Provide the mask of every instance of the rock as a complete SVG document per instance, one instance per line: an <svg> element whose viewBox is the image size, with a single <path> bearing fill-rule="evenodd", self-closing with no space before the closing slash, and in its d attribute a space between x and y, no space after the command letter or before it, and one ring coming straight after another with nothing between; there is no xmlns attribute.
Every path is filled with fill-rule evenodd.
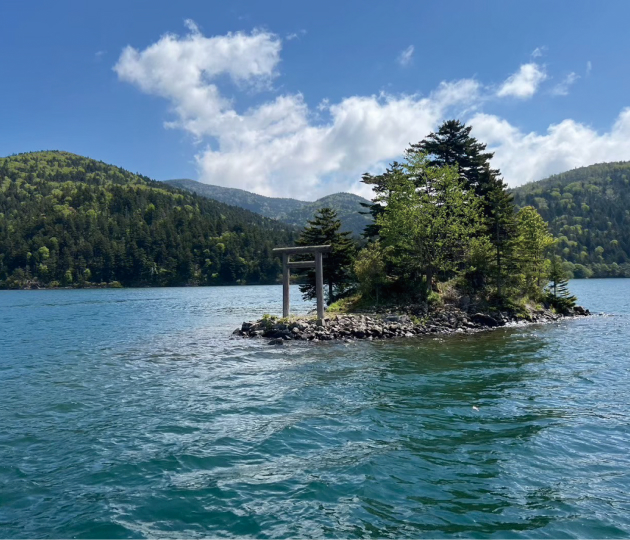
<svg viewBox="0 0 630 540"><path fill-rule="evenodd" d="M591 313L587 310L586 310L581 306L575 306L573 309L574 314L581 316L585 316L590 314Z"/></svg>
<svg viewBox="0 0 630 540"><path fill-rule="evenodd" d="M499 326L497 322L494 318L489 315L481 313L476 313L470 317L473 322L482 326L494 327Z"/></svg>
<svg viewBox="0 0 630 540"><path fill-rule="evenodd" d="M545 323L561 319L563 315L557 315L549 309L530 310L520 314L510 311L494 312L476 311L483 308L470 305L470 315L457 306L448 305L428 311L424 305L410 304L405 306L398 306L399 313L392 313L390 308L380 308L368 314L336 315L317 321L314 316L293 319L289 324L274 317L272 325L268 319L252 322L245 322L232 334L247 337L264 337L272 339L269 343L278 345L288 340L298 340L318 342L335 340L352 341L356 339L369 340L432 334L436 336L458 333L472 333L489 328L505 325L509 322L534 322ZM577 305L568 315L590 315L589 311ZM424 313L422 323L406 314Z"/></svg>

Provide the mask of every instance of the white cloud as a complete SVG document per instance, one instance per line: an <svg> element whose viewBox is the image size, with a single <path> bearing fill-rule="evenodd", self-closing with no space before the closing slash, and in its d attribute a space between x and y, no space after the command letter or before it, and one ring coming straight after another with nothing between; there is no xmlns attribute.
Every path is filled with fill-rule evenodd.
<svg viewBox="0 0 630 540"><path fill-rule="evenodd" d="M488 144L488 148L495 152L494 165L500 168L509 185L514 186L539 179L577 167L600 162L630 160L630 108L626 108L620 114L610 131L600 134L588 126L569 119L550 126L544 134L522 132L505 120L493 115L478 114L469 119L469 124L473 126L473 135Z"/></svg>
<svg viewBox="0 0 630 540"><path fill-rule="evenodd" d="M518 71L506 79L497 92L497 97L515 97L521 99L527 99L533 96L536 92L539 86L547 77L545 69L536 63L530 63L521 65Z"/></svg>
<svg viewBox="0 0 630 540"><path fill-rule="evenodd" d="M558 96L564 96L568 95L569 91L569 87L577 81L580 77L576 73L572 72L567 75L563 80L552 88L551 93Z"/></svg>
<svg viewBox="0 0 630 540"><path fill-rule="evenodd" d="M307 31L305 29L301 29L299 32L295 32L288 34L285 38L286 41L291 41L299 38L302 36L306 35Z"/></svg>
<svg viewBox="0 0 630 540"><path fill-rule="evenodd" d="M546 53L547 49L547 47L545 46L540 46L542 47L538 47L532 52L531 56L534 58L537 58L542 56Z"/></svg>
<svg viewBox="0 0 630 540"><path fill-rule="evenodd" d="M586 66L586 75L589 76L592 70L592 63L591 61L587 61Z"/></svg>
<svg viewBox="0 0 630 540"><path fill-rule="evenodd" d="M443 82L427 96L386 94L348 97L337 102L323 101L311 109L301 93L262 95L257 105L240 109L235 98L226 98L225 83L250 90L269 89L278 70L282 41L269 32L235 33L206 39L191 21L188 34L181 37L169 33L144 50L125 47L114 69L121 80L130 82L146 93L161 96L170 101L175 119L166 126L184 129L203 144L196 155L200 181L249 190L260 194L310 199L334 192L350 190L368 196L369 190L359 181L363 171L380 172L392 159L398 159L407 146L422 139L446 118L458 117L473 126L475 136L488 143L496 153L495 164L501 168L511 186L574 167L600 161L630 159L630 109L623 112L610 132L601 135L588 127L570 120L551 126L545 134L523 133L504 119L476 111L482 103L490 103L481 84L473 79ZM504 95L526 96L532 94L546 75L536 64L528 64L504 83ZM527 80L519 87L518 77Z"/></svg>
<svg viewBox="0 0 630 540"><path fill-rule="evenodd" d="M203 181L234 186L268 195L292 196L300 198L312 198L336 191L361 189L358 180L366 169L398 156L409 144L420 140L433 129L449 107L456 105L464 105L478 93L478 82L464 79L455 83L443 84L428 97L379 95L349 97L336 104L325 107L331 118L326 124L314 125L310 120L310 113L301 96L283 96L276 101L239 115L248 128L235 134L231 132L219 136L219 149L206 148L197 158ZM278 117L291 120L284 128L275 133L275 124L263 124L259 119L270 105L275 109Z"/></svg>
<svg viewBox="0 0 630 540"><path fill-rule="evenodd" d="M411 64L413 59L414 47L415 46L411 45L400 52L397 58L397 62L403 67L406 67Z"/></svg>
<svg viewBox="0 0 630 540"><path fill-rule="evenodd" d="M230 101L222 96L214 81L221 76L228 76L235 84L256 87L267 86L276 74L276 68L280 60L281 41L274 34L258 31L248 34L239 32L211 38L203 37L193 21L185 21L190 33L184 37L166 33L159 41L140 52L129 46L124 49L114 68L120 79L136 85L145 93L158 95L170 100L179 119L168 127L182 127L197 136L210 135L218 136L231 126L238 128L240 120L232 109Z"/></svg>

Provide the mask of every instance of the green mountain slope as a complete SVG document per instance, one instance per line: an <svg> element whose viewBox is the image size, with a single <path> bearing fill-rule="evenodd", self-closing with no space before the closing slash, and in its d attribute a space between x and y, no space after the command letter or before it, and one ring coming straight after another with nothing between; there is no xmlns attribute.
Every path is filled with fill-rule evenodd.
<svg viewBox="0 0 630 540"><path fill-rule="evenodd" d="M210 200L104 163L65 152L50 151L22 154L0 159L0 288L32 286L81 285L118 282L124 285L161 285L260 283L275 282L281 269L280 261L270 253L274 246L292 244L295 234L292 228L243 209Z"/></svg>
<svg viewBox="0 0 630 540"><path fill-rule="evenodd" d="M358 213L366 210L360 204L370 202L359 196L348 193L339 193L327 196L312 202L303 201L289 198L277 198L267 197L238 189L206 184L187 179L168 180L166 183L175 187L188 190L203 196L253 211L267 217L279 220L285 223L304 228L308 220L312 218L318 209L325 207L330 207L336 210L342 223L342 230L352 232L357 236L362 234L364 227L371 222L371 217Z"/></svg>
<svg viewBox="0 0 630 540"><path fill-rule="evenodd" d="M552 232L559 239L558 252L571 264L566 264L576 277L630 277L630 161L600 164L579 168L513 189L515 203L520 207L528 205L534 206L548 223Z"/></svg>

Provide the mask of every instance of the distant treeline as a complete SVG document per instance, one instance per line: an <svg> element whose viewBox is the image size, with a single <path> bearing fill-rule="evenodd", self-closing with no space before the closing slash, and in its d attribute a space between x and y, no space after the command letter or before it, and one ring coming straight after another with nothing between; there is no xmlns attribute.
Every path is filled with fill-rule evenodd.
<svg viewBox="0 0 630 540"><path fill-rule="evenodd" d="M248 211L184 192L150 179L101 162L64 152L49 151L16 155L0 159L0 288L75 286L106 284L129 286L167 286L197 284L274 283L281 271L280 261L271 253L274 246L293 244L295 232L291 227Z"/></svg>

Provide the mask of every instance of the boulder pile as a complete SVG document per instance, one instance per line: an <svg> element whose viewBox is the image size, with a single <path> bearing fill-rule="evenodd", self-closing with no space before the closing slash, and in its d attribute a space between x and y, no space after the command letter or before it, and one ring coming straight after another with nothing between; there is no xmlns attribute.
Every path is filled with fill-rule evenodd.
<svg viewBox="0 0 630 540"><path fill-rule="evenodd" d="M556 321L564 317L591 315L589 311L577 306L571 314L564 316L545 309L533 310L525 317L502 312L484 313L469 313L453 306L448 306L428 313L422 317L399 313L345 314L330 316L320 320L308 316L286 319L266 316L256 322L244 322L241 327L233 331L234 335L251 338L269 338L269 345L281 345L291 340L318 342L322 341L363 339L372 340L458 333L472 333L503 326L527 322L532 323L544 323Z"/></svg>

